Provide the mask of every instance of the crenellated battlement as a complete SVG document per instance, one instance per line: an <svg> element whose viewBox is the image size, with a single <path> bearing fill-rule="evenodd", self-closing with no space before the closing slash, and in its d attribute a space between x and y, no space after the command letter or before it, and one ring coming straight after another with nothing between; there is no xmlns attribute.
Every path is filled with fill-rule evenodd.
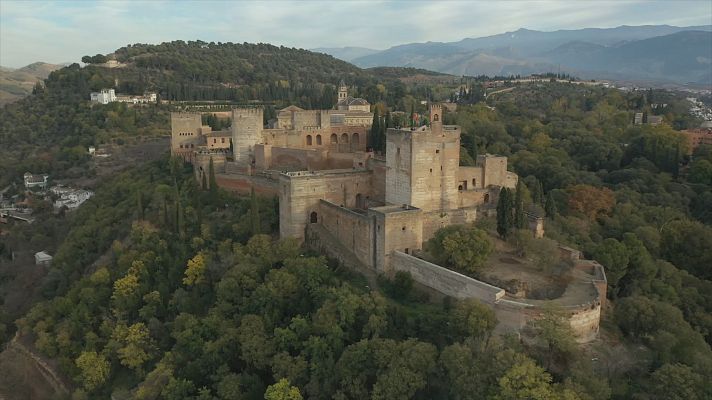
<svg viewBox="0 0 712 400"><path fill-rule="evenodd" d="M233 117L234 115L245 116L262 116L264 111L265 110L261 107L237 107L232 109Z"/></svg>

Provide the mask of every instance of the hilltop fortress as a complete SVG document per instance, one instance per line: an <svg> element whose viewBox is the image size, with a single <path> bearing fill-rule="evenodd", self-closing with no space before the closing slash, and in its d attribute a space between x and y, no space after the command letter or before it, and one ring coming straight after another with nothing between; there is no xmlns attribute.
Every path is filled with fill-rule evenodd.
<svg viewBox="0 0 712 400"><path fill-rule="evenodd" d="M492 214L502 187L515 188L518 176L507 170L507 157L479 154L475 166L460 166L460 126L444 125L441 105L430 105L430 126L387 130L385 157L377 155L367 146L368 131L373 117L365 100L350 98L343 83L339 91L339 101L333 110L305 110L292 106L279 111L276 119L264 124L262 108L236 108L231 111L232 125L230 130L214 132L202 125L199 113L172 113L172 153L193 163L197 180L207 173L212 159L218 186L245 193L253 189L260 194L279 196L280 236L294 238L350 267L371 273L391 275L397 271L408 271L417 282L444 295L460 298L477 298L493 306L507 330L520 330L530 318L536 318L542 310L537 303L508 299L505 290L430 263L415 256L438 229L451 225L475 222L479 213ZM570 321L580 340L587 341L597 336L601 302L605 301L605 273L597 263L582 259L577 251L562 251L572 262L584 287L575 293L587 293L584 303L563 306L572 312ZM530 218L530 226L537 236L544 235L542 218Z"/></svg>

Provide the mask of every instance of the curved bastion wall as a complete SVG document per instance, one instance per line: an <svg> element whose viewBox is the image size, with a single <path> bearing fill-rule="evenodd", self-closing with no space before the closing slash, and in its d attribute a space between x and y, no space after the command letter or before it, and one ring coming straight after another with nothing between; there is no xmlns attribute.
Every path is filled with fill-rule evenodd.
<svg viewBox="0 0 712 400"><path fill-rule="evenodd" d="M579 343L583 343L593 341L598 336L602 304L605 304L606 288L606 279L603 267L595 261L579 259L581 253L572 249L561 248L562 253L571 256L574 266L572 271L574 279L561 297L551 300L509 299L505 290L399 251L395 251L390 259L390 272L408 271L416 282L443 294L459 299L475 298L493 307L499 322L497 330L501 332L520 331L531 321L541 317L547 309L551 309L559 313L567 319Z"/></svg>

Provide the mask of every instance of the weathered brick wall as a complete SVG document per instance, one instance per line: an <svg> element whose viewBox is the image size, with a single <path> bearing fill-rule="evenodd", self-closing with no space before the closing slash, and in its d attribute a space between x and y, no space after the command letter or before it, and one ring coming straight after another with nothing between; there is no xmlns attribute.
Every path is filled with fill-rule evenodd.
<svg viewBox="0 0 712 400"><path fill-rule="evenodd" d="M373 266L373 241L371 223L367 215L357 213L346 208L338 206L322 199L319 204L317 221L330 235L341 243L346 249L352 253L365 265Z"/></svg>
<svg viewBox="0 0 712 400"><path fill-rule="evenodd" d="M253 187L255 190L256 194L267 197L270 196L278 196L278 186L276 181L274 180L258 176L241 175L233 174L216 174L216 181L221 188L230 191L244 195L249 195Z"/></svg>
<svg viewBox="0 0 712 400"><path fill-rule="evenodd" d="M279 179L280 195L280 237L293 237L303 240L304 236L304 229L312 212L318 211L319 200L323 199L338 205L343 205L347 207L355 207L357 197L364 200L371 197L371 172L364 170L329 170L331 171L298 172L281 175Z"/></svg>

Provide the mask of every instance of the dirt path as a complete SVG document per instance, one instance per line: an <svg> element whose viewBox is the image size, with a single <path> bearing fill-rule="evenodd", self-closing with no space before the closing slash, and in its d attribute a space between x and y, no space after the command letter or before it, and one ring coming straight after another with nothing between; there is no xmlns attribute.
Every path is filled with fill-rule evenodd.
<svg viewBox="0 0 712 400"><path fill-rule="evenodd" d="M40 399L52 398L57 394L66 396L71 393L64 381L50 365L21 342L16 335L8 344L0 356L0 400Z"/></svg>

